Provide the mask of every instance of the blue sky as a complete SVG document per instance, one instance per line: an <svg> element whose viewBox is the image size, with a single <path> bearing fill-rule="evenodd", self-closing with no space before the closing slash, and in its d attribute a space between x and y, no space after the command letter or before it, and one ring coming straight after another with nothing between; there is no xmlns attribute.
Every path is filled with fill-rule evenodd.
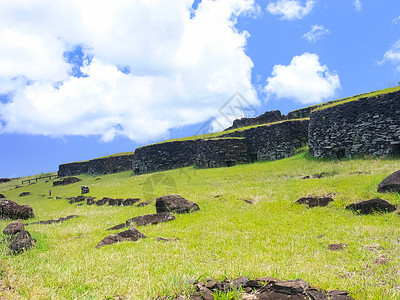
<svg viewBox="0 0 400 300"><path fill-rule="evenodd" d="M89 159L120 152L132 151L139 146L171 138L193 135L203 128L218 130L228 126L235 117L260 114L267 110L279 109L285 114L292 110L325 101L397 85L400 80L400 2L396 0L267 0L202 0L150 1L28 0L24 1L2 0L0 6L0 177L14 177L58 170L58 164ZM231 105L225 105L232 98Z"/></svg>

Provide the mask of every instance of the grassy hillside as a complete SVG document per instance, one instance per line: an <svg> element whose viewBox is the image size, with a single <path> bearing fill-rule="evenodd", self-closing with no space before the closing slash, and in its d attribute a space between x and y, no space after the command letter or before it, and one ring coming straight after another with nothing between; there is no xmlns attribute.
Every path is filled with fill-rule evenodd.
<svg viewBox="0 0 400 300"><path fill-rule="evenodd" d="M60 224L26 226L37 241L37 247L17 256L6 256L6 244L1 244L0 295L7 299L115 299L119 296L129 299L148 299L163 295L172 297L185 291L184 279L214 277L218 279L246 276L271 276L286 280L301 278L313 285L325 289L349 289L354 299L398 299L400 295L399 271L400 267L400 216L396 213L368 216L360 216L344 209L346 205L361 199L383 198L395 204L400 204L399 194L378 194L376 190L378 183L389 174L400 169L399 159L364 159L337 161L315 160L305 152L290 158L273 162L261 162L228 168L208 169L187 168L145 175L135 176L128 172L97 177L82 175L83 182L53 188L51 182L40 181L36 184L13 189L17 185L21 185L20 180L0 184L0 192L9 199L33 206L36 217L28 222L51 219L76 214L80 216ZM111 232L105 230L132 217L155 212L154 201L146 207L80 206L68 204L66 200L54 198L80 195L80 184L88 185L91 191L89 195L101 198L105 196L117 198L140 197L149 200L165 194L176 193L199 204L201 210L192 214L176 216L176 220L151 226L142 226L136 228L150 238L134 242L126 242L96 249L96 244ZM335 201L327 207L310 209L293 203L296 199L308 195L319 196L333 194ZM343 251L330 251L327 246L332 243L344 243L349 246ZM328 176L318 179L300 179L305 176L327 171ZM389 259L388 265L376 265L373 260L383 256ZM151 237L179 238L177 242L160 242ZM30 191L32 196L18 197L20 192ZM10 221L0 221L0 229L4 228ZM47 197L48 189L52 189L53 197ZM248 204L243 199L253 200L255 204Z"/></svg>

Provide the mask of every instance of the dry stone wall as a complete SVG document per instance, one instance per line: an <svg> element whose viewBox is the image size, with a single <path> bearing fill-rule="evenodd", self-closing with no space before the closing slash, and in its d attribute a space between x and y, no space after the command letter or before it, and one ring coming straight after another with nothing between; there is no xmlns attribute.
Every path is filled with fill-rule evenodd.
<svg viewBox="0 0 400 300"><path fill-rule="evenodd" d="M375 97L365 98L321 110L313 111L311 114L309 130L309 149L311 154L316 157L331 158L352 157L362 155L372 155L377 156L400 155L400 92L396 92Z"/></svg>
<svg viewBox="0 0 400 300"><path fill-rule="evenodd" d="M72 163L62 164L59 166L58 175L59 177L74 176L88 173L89 164L89 160L85 162L76 162Z"/></svg>
<svg viewBox="0 0 400 300"><path fill-rule="evenodd" d="M280 110L275 110L277 111L267 111L263 114L257 117L253 118L245 118L237 119L233 121L233 125L224 131L243 127L258 125L271 123L280 121L287 117L283 116L282 116Z"/></svg>

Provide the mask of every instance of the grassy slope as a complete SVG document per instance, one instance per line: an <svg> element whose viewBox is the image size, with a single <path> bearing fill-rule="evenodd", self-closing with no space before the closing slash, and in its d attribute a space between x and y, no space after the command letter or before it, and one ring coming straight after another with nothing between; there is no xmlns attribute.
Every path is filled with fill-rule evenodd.
<svg viewBox="0 0 400 300"><path fill-rule="evenodd" d="M183 289L178 283L182 278L213 277L220 279L241 276L273 276L282 279L302 278L311 284L326 289L347 289L355 299L399 299L400 217L395 213L385 215L359 216L343 209L347 205L359 199L384 198L396 204L400 203L400 196L376 193L377 184L390 173L399 169L399 159L361 159L337 162L315 160L302 153L290 158L273 162L263 162L226 168L198 170L193 167L146 175L132 176L130 172L101 176L101 181L86 175L79 176L83 182L63 187L51 188L51 183L42 182L10 191L19 181L0 184L0 190L8 199L33 206L36 216L35 221L76 214L81 216L61 224L28 226L27 228L38 242L36 248L17 256L6 256L5 244L1 246L1 277L4 285L12 287L12 291L2 290L1 296L11 299L113 299L117 295L125 296L129 299L145 299L162 294L171 296ZM149 237L159 236L182 239L178 242L159 242L151 238L132 243L128 242L95 249L96 244L109 233L106 229L135 216L155 212L154 202L146 207L75 206L54 198L39 197L52 189L54 196L74 196L79 194L81 184L89 185L92 197L154 197L172 193L177 193L199 204L201 211L188 215L177 215L176 221L137 228ZM305 195L324 195L335 192L335 202L328 207L308 209L292 202ZM328 171L334 175L320 179L300 180L302 176ZM327 250L328 243L348 243L347 250L337 252ZM376 265L373 261L381 255L391 259L387 266ZM382 245L383 250L367 251L364 246ZM21 198L17 196L24 191L30 191L32 196ZM256 200L256 205L246 204L241 198ZM0 228L4 228L10 221L0 221ZM157 183L152 191L150 180ZM358 171L364 174L349 174Z"/></svg>

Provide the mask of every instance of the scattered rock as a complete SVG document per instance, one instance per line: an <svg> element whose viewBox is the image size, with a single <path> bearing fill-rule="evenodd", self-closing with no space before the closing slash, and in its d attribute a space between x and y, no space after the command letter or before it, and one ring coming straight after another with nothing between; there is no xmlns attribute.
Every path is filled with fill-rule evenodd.
<svg viewBox="0 0 400 300"><path fill-rule="evenodd" d="M4 194L0 194L0 199L4 199L5 198Z"/></svg>
<svg viewBox="0 0 400 300"><path fill-rule="evenodd" d="M312 208L317 206L324 207L328 205L329 203L334 201L332 198L328 197L304 197L299 199L294 203L300 204L304 204L308 205L309 208Z"/></svg>
<svg viewBox="0 0 400 300"><path fill-rule="evenodd" d="M32 238L29 232L27 231L22 231L12 236L11 241L9 247L12 253L20 253L28 249L32 248L36 244L36 240Z"/></svg>
<svg viewBox="0 0 400 300"><path fill-rule="evenodd" d="M330 175L329 173L323 172L321 173L315 174L302 177L301 179L319 179Z"/></svg>
<svg viewBox="0 0 400 300"><path fill-rule="evenodd" d="M248 199L240 199L243 201L248 204L253 204L256 202L254 200Z"/></svg>
<svg viewBox="0 0 400 300"><path fill-rule="evenodd" d="M214 198L218 198L223 196L221 195L218 195L214 196Z"/></svg>
<svg viewBox="0 0 400 300"><path fill-rule="evenodd" d="M175 216L172 214L168 212L164 212L162 213L145 215L132 218L126 221L126 225L129 226L135 225L138 226L149 225L153 225L162 222L166 222L170 221L175 220Z"/></svg>
<svg viewBox="0 0 400 300"><path fill-rule="evenodd" d="M82 180L76 177L68 177L57 181L53 181L53 186L67 185L75 183L80 181Z"/></svg>
<svg viewBox="0 0 400 300"><path fill-rule="evenodd" d="M112 199L110 198L108 202L109 205L112 206L121 206L123 204L124 200L122 199Z"/></svg>
<svg viewBox="0 0 400 300"><path fill-rule="evenodd" d="M22 197L27 196L32 194L29 192L22 192L19 196L20 197Z"/></svg>
<svg viewBox="0 0 400 300"><path fill-rule="evenodd" d="M342 243L338 243L340 244L332 244L328 245L328 249L334 251L342 250L347 247L347 245Z"/></svg>
<svg viewBox="0 0 400 300"><path fill-rule="evenodd" d="M89 187L84 185L85 186L81 186L81 194L85 194L89 193Z"/></svg>
<svg viewBox="0 0 400 300"><path fill-rule="evenodd" d="M373 245L371 246L364 246L364 249L372 252L381 251L379 250L384 250L384 248L378 245Z"/></svg>
<svg viewBox="0 0 400 300"><path fill-rule="evenodd" d="M148 205L151 203L148 201L144 202L142 202L137 204L137 207L143 207Z"/></svg>
<svg viewBox="0 0 400 300"><path fill-rule="evenodd" d="M176 238L172 238L172 239L160 237L156 237L156 240L159 241L167 242L172 241L180 241L180 239Z"/></svg>
<svg viewBox="0 0 400 300"><path fill-rule="evenodd" d="M79 196L75 197L68 197L67 199L69 204L72 204L86 201L87 202L94 201L95 197L85 196Z"/></svg>
<svg viewBox="0 0 400 300"><path fill-rule="evenodd" d="M117 230L127 227L126 223L121 223L123 224L119 224L107 229L108 230Z"/></svg>
<svg viewBox="0 0 400 300"><path fill-rule="evenodd" d="M96 178L95 181L101 180L101 178Z"/></svg>
<svg viewBox="0 0 400 300"><path fill-rule="evenodd" d="M123 202L123 206L131 206L140 201L140 198L128 198L124 201Z"/></svg>
<svg viewBox="0 0 400 300"><path fill-rule="evenodd" d="M8 235L14 235L20 232L25 231L25 227L23 223L20 221L16 222L14 222L7 225L3 230L3 234Z"/></svg>
<svg viewBox="0 0 400 300"><path fill-rule="evenodd" d="M198 205L197 204L182 197L178 195L165 195L167 196L163 196L156 199L156 207L157 213L167 212L180 213L188 213L196 211L200 209Z"/></svg>
<svg viewBox="0 0 400 300"><path fill-rule="evenodd" d="M301 279L296 279L298 280L280 281L279 281L272 285L271 289L275 292L289 295L293 295L300 294L304 293L307 288L309 288L309 284L303 280Z"/></svg>
<svg viewBox="0 0 400 300"><path fill-rule="evenodd" d="M146 238L146 236L133 227L130 227L128 230L115 234L106 237L101 241L97 244L96 248L99 248L106 245L109 245L126 241L136 241L142 238Z"/></svg>
<svg viewBox="0 0 400 300"><path fill-rule="evenodd" d="M58 196L54 198L57 200L60 200L64 198Z"/></svg>
<svg viewBox="0 0 400 300"><path fill-rule="evenodd" d="M321 234L316 237L317 238L319 239L325 236L325 234Z"/></svg>
<svg viewBox="0 0 400 300"><path fill-rule="evenodd" d="M24 225L31 225L42 224L46 224L61 223L70 219L78 217L78 215L69 215L71 216L56 218L56 219L40 221L36 222L34 222L26 224Z"/></svg>
<svg viewBox="0 0 400 300"><path fill-rule="evenodd" d="M12 179L6 178L0 178L0 183L10 182L11 180Z"/></svg>
<svg viewBox="0 0 400 300"><path fill-rule="evenodd" d="M93 197L90 197L86 199L86 203L87 205L91 205L95 204L95 201Z"/></svg>
<svg viewBox="0 0 400 300"><path fill-rule="evenodd" d="M34 216L33 210L31 206L25 205L20 205L15 202L8 200L4 199L0 199L0 219L14 219L12 220L20 219L24 219L33 218Z"/></svg>
<svg viewBox="0 0 400 300"><path fill-rule="evenodd" d="M393 173L387 177L378 185L378 190L376 190L380 193L395 192L399 192L400 194L400 170Z"/></svg>
<svg viewBox="0 0 400 300"><path fill-rule="evenodd" d="M96 205L98 206L102 206L106 204L108 204L108 202L110 198L104 197L102 199L95 202Z"/></svg>
<svg viewBox="0 0 400 300"><path fill-rule="evenodd" d="M346 209L348 209L364 215L368 214L372 214L377 212L386 213L392 212L396 210L396 207L390 203L384 200L380 199L370 199L372 200L363 201L356 203L351 204L346 207Z"/></svg>

